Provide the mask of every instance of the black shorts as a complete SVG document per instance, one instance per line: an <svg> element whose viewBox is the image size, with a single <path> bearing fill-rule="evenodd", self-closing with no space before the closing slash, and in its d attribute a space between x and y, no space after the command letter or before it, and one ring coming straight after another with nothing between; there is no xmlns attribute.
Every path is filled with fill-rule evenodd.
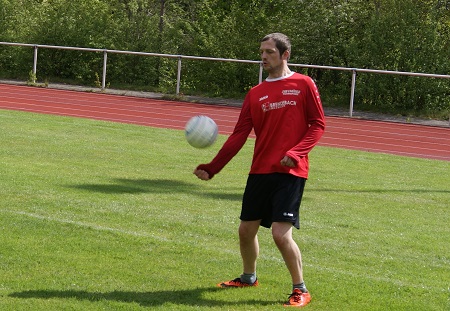
<svg viewBox="0 0 450 311"><path fill-rule="evenodd" d="M273 173L269 174L249 174L243 198L240 220L246 221L261 220L261 226L270 228L273 222L290 222L299 230L299 210L306 179L289 174L283 173Z"/></svg>

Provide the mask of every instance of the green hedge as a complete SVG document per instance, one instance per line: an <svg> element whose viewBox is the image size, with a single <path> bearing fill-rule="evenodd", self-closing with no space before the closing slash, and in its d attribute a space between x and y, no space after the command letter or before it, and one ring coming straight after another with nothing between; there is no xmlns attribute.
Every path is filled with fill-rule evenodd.
<svg viewBox="0 0 450 311"><path fill-rule="evenodd" d="M291 37L293 48L291 62L308 64L443 74L450 74L450 10L439 1L414 1L390 0L371 1L287 0L283 1L265 0L205 0L199 1L139 0L0 0L0 41L98 48L240 59L259 60L259 39L268 32L283 32ZM355 108L447 119L450 112L450 79L419 78L371 74L358 74ZM202 94L206 96L243 97L246 91L257 82L259 68L255 65L183 60L181 92L185 94ZM160 58L109 54L107 81L110 86L153 90L174 93L177 70L176 60ZM102 53L39 49L37 81L64 81L95 86L102 71ZM325 105L348 107L351 77L347 72L298 69L314 77L319 85ZM0 76L4 78L27 78L31 69L33 53L31 48L0 46Z"/></svg>

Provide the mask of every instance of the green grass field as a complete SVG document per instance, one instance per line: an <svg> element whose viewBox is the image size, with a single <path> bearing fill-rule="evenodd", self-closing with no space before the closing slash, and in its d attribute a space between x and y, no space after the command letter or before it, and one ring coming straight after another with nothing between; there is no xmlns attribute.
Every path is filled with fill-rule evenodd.
<svg viewBox="0 0 450 311"><path fill-rule="evenodd" d="M197 164L209 162L226 138L221 136L213 147L205 150L194 149L185 142L184 133L180 131L73 118L0 110L0 310L285 310L282 306L291 290L290 277L267 229L260 230L261 254L257 265L260 287L247 289L219 289L215 284L238 276L241 272L237 235L241 197L249 168L254 140L250 140L221 173L208 182L198 180L192 173ZM331 148L317 147L311 154L311 170L302 205L302 228L294 233L304 256L305 279L314 300L303 310L450 310L449 294L450 276L450 162L412 158Z"/></svg>

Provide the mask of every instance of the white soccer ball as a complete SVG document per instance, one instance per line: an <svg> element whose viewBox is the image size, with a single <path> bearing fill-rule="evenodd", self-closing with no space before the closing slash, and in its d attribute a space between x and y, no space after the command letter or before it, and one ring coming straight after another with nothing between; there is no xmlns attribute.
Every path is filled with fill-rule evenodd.
<svg viewBox="0 0 450 311"><path fill-rule="evenodd" d="M218 133L218 127L214 120L206 116L202 115L198 115L193 117L186 123L185 130L185 136L188 143L192 146L196 148L205 148L211 146L216 140Z"/></svg>

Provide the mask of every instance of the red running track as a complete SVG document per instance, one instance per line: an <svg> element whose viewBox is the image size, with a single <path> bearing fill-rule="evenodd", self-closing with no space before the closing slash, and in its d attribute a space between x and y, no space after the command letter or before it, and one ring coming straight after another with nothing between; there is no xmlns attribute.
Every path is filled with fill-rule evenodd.
<svg viewBox="0 0 450 311"><path fill-rule="evenodd" d="M218 125L221 134L231 134L238 117L240 109L236 107L179 102L97 93L92 93L4 84L0 84L0 109L5 109L85 118L143 125L147 126L178 129L182 130L190 117L197 114L207 115L214 119ZM450 161L450 128L356 119L345 117L334 117L326 116L327 126L325 134L320 141L319 145L324 146L393 154L406 156Z"/></svg>

